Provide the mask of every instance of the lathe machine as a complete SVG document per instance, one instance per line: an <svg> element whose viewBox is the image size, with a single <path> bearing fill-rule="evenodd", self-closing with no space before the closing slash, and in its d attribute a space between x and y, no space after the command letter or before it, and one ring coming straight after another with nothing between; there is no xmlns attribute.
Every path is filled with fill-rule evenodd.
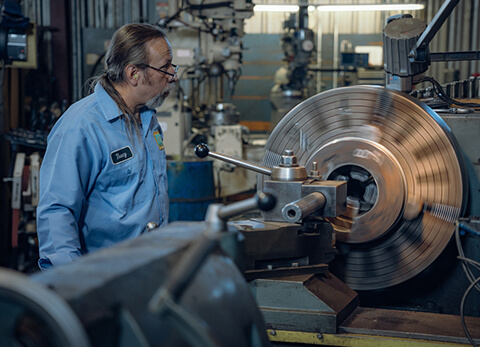
<svg viewBox="0 0 480 347"><path fill-rule="evenodd" d="M389 88L360 86L329 90L301 102L278 123L266 143L264 161L259 165L211 151L205 146L196 147L198 157L210 156L258 172L258 196L226 206L211 204L204 222L176 222L162 229L154 228L140 237L83 257L77 261L30 277L7 270L0 270L0 346L265 346L270 345L387 346L462 346L480 344L479 252L479 145L480 115L468 108L436 110L408 94L413 80L429 66L428 42L457 1L446 1L441 13L428 28L407 16L391 19L384 33ZM262 212L248 217L243 213L258 207Z"/></svg>
<svg viewBox="0 0 480 347"><path fill-rule="evenodd" d="M2 269L0 279L0 344L5 346L96 345L207 345L224 346L269 345L269 339L275 343L297 343L349 346L361 343L399 346L408 343L434 345L449 344L453 346L477 342L480 331L478 296L472 291L473 303L466 305L458 293L470 292L478 282L473 273L470 286L462 273L453 278L446 266L443 272L435 272L436 263L444 257L451 263L461 262L448 254L460 222L466 230L475 232L476 220L460 220L469 213L469 201L475 201L476 175L469 175L470 164L444 120L425 104L404 93L378 87L347 87L321 93L299 104L276 127L268 140L263 165L258 165L214 152L203 146L196 148L199 157L208 155L258 172L258 189L276 197L276 205L269 204L258 218L234 220L226 224L229 218L256 207L258 203L254 198L227 206L211 205L205 222L176 222L164 229L155 229L139 238L86 256L74 263L29 277ZM438 279L447 278L456 289L442 294L435 302L446 314L428 307L366 306L362 298L395 297L398 303L408 299L407 284L421 293L433 276ZM460 254L463 260L478 253L478 239L468 232L459 243L474 254ZM463 304L460 314L448 311L450 302L458 307Z"/></svg>

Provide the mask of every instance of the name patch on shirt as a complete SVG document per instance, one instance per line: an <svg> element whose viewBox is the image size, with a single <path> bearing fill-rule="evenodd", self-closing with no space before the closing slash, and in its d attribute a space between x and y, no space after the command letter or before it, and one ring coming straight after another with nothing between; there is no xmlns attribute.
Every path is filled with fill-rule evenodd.
<svg viewBox="0 0 480 347"><path fill-rule="evenodd" d="M164 145L163 140L159 131L154 131L153 134L157 143L158 146L160 150L164 150Z"/></svg>
<svg viewBox="0 0 480 347"><path fill-rule="evenodd" d="M128 146L123 148L122 148L115 151L111 152L111 159L113 164L116 165L126 161L132 158L133 158L133 153L130 147Z"/></svg>

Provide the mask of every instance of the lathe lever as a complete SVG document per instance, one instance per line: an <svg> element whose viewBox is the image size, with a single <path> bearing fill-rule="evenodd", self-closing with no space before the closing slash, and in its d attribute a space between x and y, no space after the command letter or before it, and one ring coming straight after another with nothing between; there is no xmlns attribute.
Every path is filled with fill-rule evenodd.
<svg viewBox="0 0 480 347"><path fill-rule="evenodd" d="M216 159L241 167L266 175L270 176L272 174L272 170L270 168L260 165L251 163L242 159L231 156L225 154L221 154L210 150L207 144L198 144L195 149L195 155L199 158L204 158L208 155Z"/></svg>

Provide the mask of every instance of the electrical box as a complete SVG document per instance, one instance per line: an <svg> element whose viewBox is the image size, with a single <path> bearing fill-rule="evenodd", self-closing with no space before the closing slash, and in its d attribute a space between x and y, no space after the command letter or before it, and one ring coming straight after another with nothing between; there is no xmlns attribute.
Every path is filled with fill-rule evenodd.
<svg viewBox="0 0 480 347"><path fill-rule="evenodd" d="M7 55L9 60L14 61L27 61L27 33L23 31L19 31L12 29L7 33Z"/></svg>
<svg viewBox="0 0 480 347"><path fill-rule="evenodd" d="M36 25L30 22L29 26L25 32L10 30L7 35L8 40L7 45L7 52L8 56L11 60L11 64L6 64L6 67L33 69L37 69L37 50L36 29Z"/></svg>

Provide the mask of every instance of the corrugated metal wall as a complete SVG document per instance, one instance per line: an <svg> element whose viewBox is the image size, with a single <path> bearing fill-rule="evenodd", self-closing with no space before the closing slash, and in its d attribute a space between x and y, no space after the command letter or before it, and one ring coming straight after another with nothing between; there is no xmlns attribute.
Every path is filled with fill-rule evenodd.
<svg viewBox="0 0 480 347"><path fill-rule="evenodd" d="M126 23L143 21L154 22L158 16L156 9L159 3L166 4L167 0L70 0L72 49L73 83L73 99L80 99L83 80L82 34L84 28L115 29ZM480 0L462 0L442 27L432 42L430 48L432 52L480 50L479 19L480 11L479 4ZM380 12L345 12L337 13L312 11L309 16L309 26L317 35L317 47L322 51L321 37L325 34L333 34L334 39L341 34L368 34L381 33L388 17L401 12L396 11ZM480 73L480 61L466 62L433 63L427 74L444 83L458 79L467 79L471 74ZM288 18L288 13L268 12L259 12L245 22L245 30L247 34L278 34L283 32L283 21ZM50 23L50 6L56 3L49 0L24 0L23 4L24 14L40 26L48 27ZM425 0L425 11L411 11L412 15L429 23L443 4L444 0ZM310 4L371 4L372 0L318 1L309 1ZM255 4L298 4L298 0L289 0L282 2L275 0L257 0ZM402 0L387 0L376 3L406 3ZM334 49L339 50L340 41L334 41ZM317 63L322 63L322 55L318 54ZM333 58L338 60L338 54ZM334 66L339 62L334 61ZM48 37L44 38L48 43Z"/></svg>
<svg viewBox="0 0 480 347"><path fill-rule="evenodd" d="M340 64L340 56L342 41L347 39L354 47L361 42L355 42L355 38L365 35L379 35L374 45L382 46L382 34L387 18L394 15L409 13L416 18L424 20L425 14L424 10L407 12L403 11L340 12L329 12L309 11L309 28L313 30L316 36L316 45L317 51L315 64L322 67L338 68ZM245 30L247 34L279 34L283 32L283 22L289 18L290 13L276 12L258 12L246 21ZM335 5L348 4L375 4L394 3L405 4L403 0L379 1L363 0L333 1L309 1L309 4ZM325 78L330 80L325 84L334 88L338 86L339 73L327 74L317 73L317 91L320 92L323 88ZM255 1L256 4L279 4L278 1L271 0ZM287 1L280 4L298 4L298 1ZM329 38L333 42L325 42L323 38ZM341 41L339 36L344 37Z"/></svg>
<svg viewBox="0 0 480 347"><path fill-rule="evenodd" d="M430 47L430 52L446 52L461 51L480 50L479 23L480 8L479 7L480 0L461 0L432 41ZM435 78L441 83L451 82L457 80L467 79L471 75L480 73L480 61L467 61L463 62L433 63L426 74ZM440 0L427 0L426 5L427 12L426 17L427 23L430 23L441 6L444 1Z"/></svg>
<svg viewBox="0 0 480 347"><path fill-rule="evenodd" d="M315 31L321 31L323 34L334 33L337 29L339 34L363 34L382 33L386 18L396 14L407 13L403 11L384 11L362 12L327 12L309 11L309 27ZM289 14L281 12L257 12L255 15L246 21L245 30L247 33L279 33L283 32L283 21L288 18ZM350 0L346 1L309 1L309 4L336 5L347 4L352 5L359 4L391 3L406 4L403 0L380 1L362 0ZM289 0L281 2L272 0L255 1L255 4L287 4L298 5L298 0ZM409 11L416 18L424 19L424 11Z"/></svg>
<svg viewBox="0 0 480 347"><path fill-rule="evenodd" d="M404 12L398 11L354 12L309 12L309 27L320 37L324 34L334 34L334 38L340 34L367 34L382 33L387 18L393 15L403 13L410 13L413 17L421 19L429 24L445 0L428 0L423 2L426 6L425 10ZM480 50L479 19L480 11L479 4L480 0L461 0L458 5L439 31L431 43L430 48L431 52L446 52L476 50ZM457 79L465 79L474 74L480 73L480 61L466 62L433 63L426 74L437 79L441 83L451 82ZM259 12L246 21L245 30L247 34L258 33L268 33L277 34L283 31L283 23L288 17L289 13L269 12ZM319 3L324 5L331 4L373 4L370 0L331 1L309 2L309 4ZM255 1L256 4L279 4L280 2L272 0ZM378 1L375 3L394 3L405 4L403 0L393 0L389 1ZM285 1L280 4L298 4L298 1ZM317 46L322 50L322 42L318 39ZM318 62L322 62L321 55ZM340 44L339 40L336 44Z"/></svg>
<svg viewBox="0 0 480 347"><path fill-rule="evenodd" d="M71 14L72 51L73 67L73 98L78 100L83 96L82 93L85 74L84 68L85 54L83 45L84 41L84 29L116 29L125 24L132 22L153 22L157 20L155 11L152 10L157 2L149 0L70 0Z"/></svg>
<svg viewBox="0 0 480 347"><path fill-rule="evenodd" d="M51 24L51 7L50 0L41 1L37 0L23 0L23 12L24 16L29 18L31 22L35 23L38 28L50 28ZM47 64L48 69L51 71L52 67L51 63L52 61L51 38L51 34L52 34L50 30L39 30L37 35L42 35L42 41L47 47L41 47L40 49L43 54L47 55L44 60Z"/></svg>

